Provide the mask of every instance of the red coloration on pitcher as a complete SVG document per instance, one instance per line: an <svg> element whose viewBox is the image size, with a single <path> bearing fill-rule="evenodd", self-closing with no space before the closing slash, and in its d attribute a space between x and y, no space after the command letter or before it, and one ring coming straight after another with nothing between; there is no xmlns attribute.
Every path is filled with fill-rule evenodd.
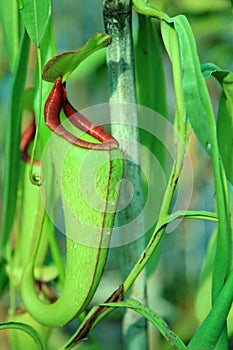
<svg viewBox="0 0 233 350"><path fill-rule="evenodd" d="M61 137L62 137L72 144L82 148L88 149L103 150L110 150L118 148L118 142L100 126L96 126L89 121L77 111L74 108L67 99L65 87L60 79L55 82L55 83L53 88L46 102L44 110L45 124L56 134ZM81 130L86 132L95 137L100 141L104 142L100 144L88 142L81 139L72 134L68 131L61 125L60 118L60 113L63 108L66 115L73 124Z"/></svg>

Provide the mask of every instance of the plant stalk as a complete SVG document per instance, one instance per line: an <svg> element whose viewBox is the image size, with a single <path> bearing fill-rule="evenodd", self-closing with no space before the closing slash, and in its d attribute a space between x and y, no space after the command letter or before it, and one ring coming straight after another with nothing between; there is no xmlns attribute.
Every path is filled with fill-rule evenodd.
<svg viewBox="0 0 233 350"><path fill-rule="evenodd" d="M116 218L118 226L124 226L139 215L143 208L143 191L140 167L136 164L140 164L139 133L137 127L137 118L136 95L134 67L132 31L132 2L129 0L114 0L112 1L104 0L103 4L105 28L111 39L111 43L107 51L107 60L109 76L110 111L113 136L120 141L120 145L125 153L125 167L124 178L130 182L132 187L123 185L122 190L124 197L120 199L120 205L127 208L119 213ZM147 327L145 319L128 309L126 310L123 322L123 330L124 344L126 349L141 349L139 350L147 349ZM141 220L136 229L135 240L131 243L120 247L120 261L122 277L124 280L139 258L141 253L145 247L144 234L144 220ZM134 281L131 292L131 297L139 300L146 305L146 286L145 273L143 272ZM131 188L134 192L131 200L132 193Z"/></svg>

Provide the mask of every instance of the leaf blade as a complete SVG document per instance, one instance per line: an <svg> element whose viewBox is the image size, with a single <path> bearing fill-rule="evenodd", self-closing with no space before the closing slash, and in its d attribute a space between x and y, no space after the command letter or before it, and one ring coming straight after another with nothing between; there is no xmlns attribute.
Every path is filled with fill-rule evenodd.
<svg viewBox="0 0 233 350"><path fill-rule="evenodd" d="M220 98L217 123L217 133L220 152L223 161L224 167L226 174L228 180L233 184L233 160L232 156L233 152L233 92L233 72L224 70L213 64L209 63L202 66L202 71L204 76L207 77L214 76L222 86L222 94Z"/></svg>
<svg viewBox="0 0 233 350"><path fill-rule="evenodd" d="M26 76L28 55L29 53L29 45L30 41L25 31L22 37L15 69L14 81L13 82L11 96L9 114L9 120L7 128L7 136L5 154L6 154L4 184L4 186L2 216L2 231L0 244L1 248L1 254L5 256L5 248L8 241L14 218L16 203L17 190L19 177L19 171L18 173L20 158L19 150L21 123L21 114L24 95L24 88Z"/></svg>
<svg viewBox="0 0 233 350"><path fill-rule="evenodd" d="M211 154L212 150L211 140L213 139L215 132L214 117L209 96L205 82L201 72L196 46L190 26L185 16L179 15L174 18L174 25L178 36L181 53L183 76L183 85L184 99L186 103L186 113L197 136L201 144L208 154Z"/></svg>
<svg viewBox="0 0 233 350"><path fill-rule="evenodd" d="M148 307L145 306L138 301L133 299L128 299L128 300L110 303L102 304L104 305L114 307L119 307L130 308L132 309L144 317L155 326L167 341L168 343L172 345L173 349L179 350L183 350L187 348L186 347L182 341L174 332L170 330L166 322L156 313Z"/></svg>
<svg viewBox="0 0 233 350"><path fill-rule="evenodd" d="M50 0L42 0L44 1L38 0L17 0L19 7L23 20L25 27L32 42L38 47L40 46L40 42L44 34L45 29L48 21L51 10L51 4Z"/></svg>
<svg viewBox="0 0 233 350"><path fill-rule="evenodd" d="M10 0L8 1L1 1L0 4L0 17L3 31L4 35L4 42L8 59L9 64L11 71L13 71L15 60L17 56L18 49L19 43L19 39L18 16L18 9L15 0Z"/></svg>
<svg viewBox="0 0 233 350"><path fill-rule="evenodd" d="M79 65L82 61L93 53L97 51L102 48L106 47L109 43L109 35L97 33L92 36L80 50L75 51L65 52L54 57L45 65L44 70L42 76L43 79L50 82L54 82L61 77L64 78L61 80L65 81L68 77Z"/></svg>

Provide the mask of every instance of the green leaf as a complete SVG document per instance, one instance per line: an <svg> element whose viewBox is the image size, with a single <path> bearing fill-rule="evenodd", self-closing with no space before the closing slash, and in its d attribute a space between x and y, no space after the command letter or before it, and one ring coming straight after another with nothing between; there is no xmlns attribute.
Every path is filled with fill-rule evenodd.
<svg viewBox="0 0 233 350"><path fill-rule="evenodd" d="M213 163L214 181L216 197L217 214L219 218L218 229L218 239L213 277L213 304L218 294L221 290L224 284L226 276L228 275L231 264L231 247L232 241L229 222L229 210L227 202L226 178L223 170L219 153L217 138L217 133L215 119L208 92L203 76L201 71L194 38L189 24L185 16L178 16L174 18L174 25L178 35L181 53L183 76L183 83L184 95L186 103L186 113L198 138L202 145L209 154ZM221 341L224 337L225 345L227 340L225 336L226 332L226 328L222 332Z"/></svg>
<svg viewBox="0 0 233 350"><path fill-rule="evenodd" d="M46 350L46 348L45 344L43 340L35 329L29 325L21 322L0 322L0 330L7 329L11 329L20 330L26 333L31 336L34 341L38 346L38 349L42 350Z"/></svg>
<svg viewBox="0 0 233 350"><path fill-rule="evenodd" d="M175 220L182 218L189 219L208 220L209 221L218 221L216 213L205 211L191 211L179 210L167 216L161 224L161 228L164 225L166 225L174 221Z"/></svg>
<svg viewBox="0 0 233 350"><path fill-rule="evenodd" d="M17 190L19 177L20 151L19 152L21 125L21 118L24 93L24 88L26 76L30 41L26 33L23 34L21 42L16 64L11 94L9 113L7 129L7 134L5 160L6 158L5 167L4 188L3 197L2 220L1 245L1 254L5 255L5 248L8 241L14 218L16 203Z"/></svg>
<svg viewBox="0 0 233 350"><path fill-rule="evenodd" d="M135 67L137 90L137 102L141 105L148 107L166 116L166 106L165 85L162 61L161 45L157 31L156 22L149 18L143 15L138 15L139 25L138 39L135 51Z"/></svg>
<svg viewBox="0 0 233 350"><path fill-rule="evenodd" d="M202 66L202 72L205 77L210 77L212 74L218 81L222 87L222 94L220 100L219 106L217 123L218 141L219 147L225 170L226 174L228 180L233 184L233 156L232 158L233 150L233 72L224 70L213 64L209 63Z"/></svg>
<svg viewBox="0 0 233 350"><path fill-rule="evenodd" d="M162 35L166 49L172 64L175 97L176 99L176 107L174 119L174 125L186 148L188 148L190 144L192 130L187 115L187 109L185 97L185 85L183 76L182 53L180 47L179 37L173 25L169 24L163 21L161 24ZM182 142L178 141L175 135L175 142L177 145L177 167L181 166L183 159L183 151L184 153Z"/></svg>
<svg viewBox="0 0 233 350"><path fill-rule="evenodd" d="M166 117L166 98L165 89L164 74L162 62L161 43L159 39L158 33L155 21L143 15L138 15L139 25L137 44L135 48L135 67L136 81L137 103L140 105L150 108ZM147 180L154 188L158 185L154 180L154 174L151 168L151 159L155 154L162 167L164 165L165 151L164 146L156 137L142 129L140 129L140 139L143 145L152 151L148 157L144 165L144 169L147 174ZM156 267L155 259L156 261L158 254L157 251L151 259L147 267L148 273L152 272ZM160 134L161 138L165 137L165 129L161 125ZM153 227L147 232L146 237L149 240L153 231ZM145 221L147 221L147 217L151 216L151 212L145 211ZM144 182L145 199L147 196L147 186Z"/></svg>
<svg viewBox="0 0 233 350"><path fill-rule="evenodd" d="M233 274L233 269L229 275L227 279L225 284L217 297L213 306L208 315L204 321L194 335L191 340L187 347L188 350L207 349L214 349L224 328L226 320L232 304L232 296Z"/></svg>
<svg viewBox="0 0 233 350"><path fill-rule="evenodd" d="M50 82L54 82L61 77L64 82L68 77L80 64L84 60L93 53L102 48L106 47L109 43L109 35L98 33L96 33L89 39L82 49L76 51L70 52L65 52L54 57L49 61L47 63L44 68L43 75L42 74L43 79Z"/></svg>
<svg viewBox="0 0 233 350"><path fill-rule="evenodd" d="M132 309L144 317L155 326L158 330L172 347L177 350L182 350L186 349L186 347L182 341L174 332L170 330L166 322L156 313L148 307L145 306L138 301L133 299L128 299L128 300L111 303L102 304L104 305L114 307L123 307Z"/></svg>
<svg viewBox="0 0 233 350"><path fill-rule="evenodd" d="M15 60L17 56L18 49L19 43L19 27L18 12L18 8L16 3L15 0L9 0L7 1L0 1L0 17L3 33L3 37L9 64L11 71L13 71Z"/></svg>
<svg viewBox="0 0 233 350"><path fill-rule="evenodd" d="M17 0L19 7L23 20L25 27L32 42L38 47L39 47L42 38L48 21L51 10L51 0Z"/></svg>
<svg viewBox="0 0 233 350"><path fill-rule="evenodd" d="M190 26L185 16L180 15L174 18L174 25L178 36L181 54L181 60L183 75L183 87L186 110L186 114L189 119L198 139L206 151L211 154L212 150L212 146L211 142L214 136L215 130L215 122L210 100L208 92L201 70L195 42Z"/></svg>
<svg viewBox="0 0 233 350"><path fill-rule="evenodd" d="M228 186L229 200L229 205L230 211L229 211L232 215L233 211L233 186L232 184L228 182ZM231 227L232 233L233 231L233 215L230 216Z"/></svg>
<svg viewBox="0 0 233 350"><path fill-rule="evenodd" d="M35 93L34 88L30 88L26 90L24 95L23 104L23 109L31 114L32 114L34 109L33 106L34 95Z"/></svg>
<svg viewBox="0 0 233 350"><path fill-rule="evenodd" d="M4 258L0 258L0 297L2 294L8 286L8 277L6 271L6 266L7 264L5 259Z"/></svg>
<svg viewBox="0 0 233 350"><path fill-rule="evenodd" d="M54 57L49 61L47 63L44 68L43 75L43 79L50 82L54 82L61 77L64 82L68 77L79 65L82 61L93 53L102 48L106 47L109 43L109 35L97 33L91 37L83 47L83 48L77 51L71 52L65 52Z"/></svg>
<svg viewBox="0 0 233 350"><path fill-rule="evenodd" d="M200 325L204 320L211 309L211 294L212 276L214 260L215 255L216 251L217 237L217 231L215 230L212 235L209 241L200 278L197 296L195 303L196 316ZM233 309L232 306L227 319L228 325L228 336L231 337L233 333ZM232 185L228 182L229 195L230 211L233 212L233 189ZM233 230L233 217L232 219L231 226Z"/></svg>
<svg viewBox="0 0 233 350"><path fill-rule="evenodd" d="M170 21L171 19L167 14L156 8L147 3L147 0L133 0L133 6L137 13L139 13L147 16L156 17L163 20Z"/></svg>
<svg viewBox="0 0 233 350"><path fill-rule="evenodd" d="M199 280L199 284L196 298L195 303L195 311L199 326L203 322L211 308L212 304L211 299L212 279L212 275L214 263L215 253L216 255L217 235L217 230L215 229L210 239L209 240L208 245L203 264L201 274Z"/></svg>
<svg viewBox="0 0 233 350"><path fill-rule="evenodd" d="M227 179L233 184L233 156L232 158L233 152L233 112L233 95L229 99L224 89L223 91L220 100L218 113L217 126L218 138L219 148L223 163ZM233 88L231 93L233 94Z"/></svg>
<svg viewBox="0 0 233 350"><path fill-rule="evenodd" d="M43 150L51 134L50 129L44 124L43 119L44 111L43 110L45 103L52 88L51 83L45 82L41 80L41 76L42 72L37 69L35 83L34 113L35 111L36 124L39 128L39 145L41 148ZM54 56L56 51L54 37L51 14L45 30L45 32L40 44L41 66L43 67L50 57ZM40 100L40 94L42 95ZM42 87L42 93L41 90L41 85Z"/></svg>

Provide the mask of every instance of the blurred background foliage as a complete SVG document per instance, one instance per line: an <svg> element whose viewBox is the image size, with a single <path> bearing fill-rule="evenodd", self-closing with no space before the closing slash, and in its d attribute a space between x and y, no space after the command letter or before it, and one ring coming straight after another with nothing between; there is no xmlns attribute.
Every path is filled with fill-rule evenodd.
<svg viewBox="0 0 233 350"><path fill-rule="evenodd" d="M209 238L214 229L214 224L209 222L188 220L183 222L171 233L165 237L158 269L148 276L148 298L150 307L155 310L168 322L171 327L184 341L189 339L196 326L194 304L202 264L205 254ZM189 20L195 36L201 63L212 62L224 69L233 70L233 31L232 10L230 0L214 0L210 2L201 0L190 1L186 0L173 1L169 0L153 0L153 4L170 15L185 14ZM77 49L83 45L94 32L104 32L101 0L80 0L53 0L53 22L57 53ZM68 87L71 101L81 109L108 101L108 80L105 59L105 50L102 50L82 64L69 80ZM194 186L190 209L214 210L213 203L212 171L209 159L194 138L190 149L194 174ZM7 61L3 39L3 34L0 25L0 118L1 122L0 135L0 183L2 191L4 164L4 150L8 107L12 77ZM93 334L100 349L109 349L116 350L121 348L121 327L119 316L122 312L118 311L104 321L95 329ZM114 285L118 286L120 282L117 255L117 247L111 250L104 277L95 297L95 303L103 301L110 293ZM174 97L169 59L164 55L164 67L166 82L168 117L172 120L174 109ZM151 349L169 349L169 345L162 341L155 328L149 327ZM220 88L214 79L209 79L207 83L216 113L220 94ZM51 349L55 349L67 338L63 331L55 330L54 335L51 339ZM30 87L34 79L34 60L35 48L31 48L31 63L27 80L27 87ZM138 24L137 15L133 15L134 38L136 42ZM0 320L6 311L5 298L2 302L0 313ZM67 327L66 332L73 332L76 325L72 323ZM4 344L4 336L0 335L0 343ZM0 197L0 211L2 201Z"/></svg>

